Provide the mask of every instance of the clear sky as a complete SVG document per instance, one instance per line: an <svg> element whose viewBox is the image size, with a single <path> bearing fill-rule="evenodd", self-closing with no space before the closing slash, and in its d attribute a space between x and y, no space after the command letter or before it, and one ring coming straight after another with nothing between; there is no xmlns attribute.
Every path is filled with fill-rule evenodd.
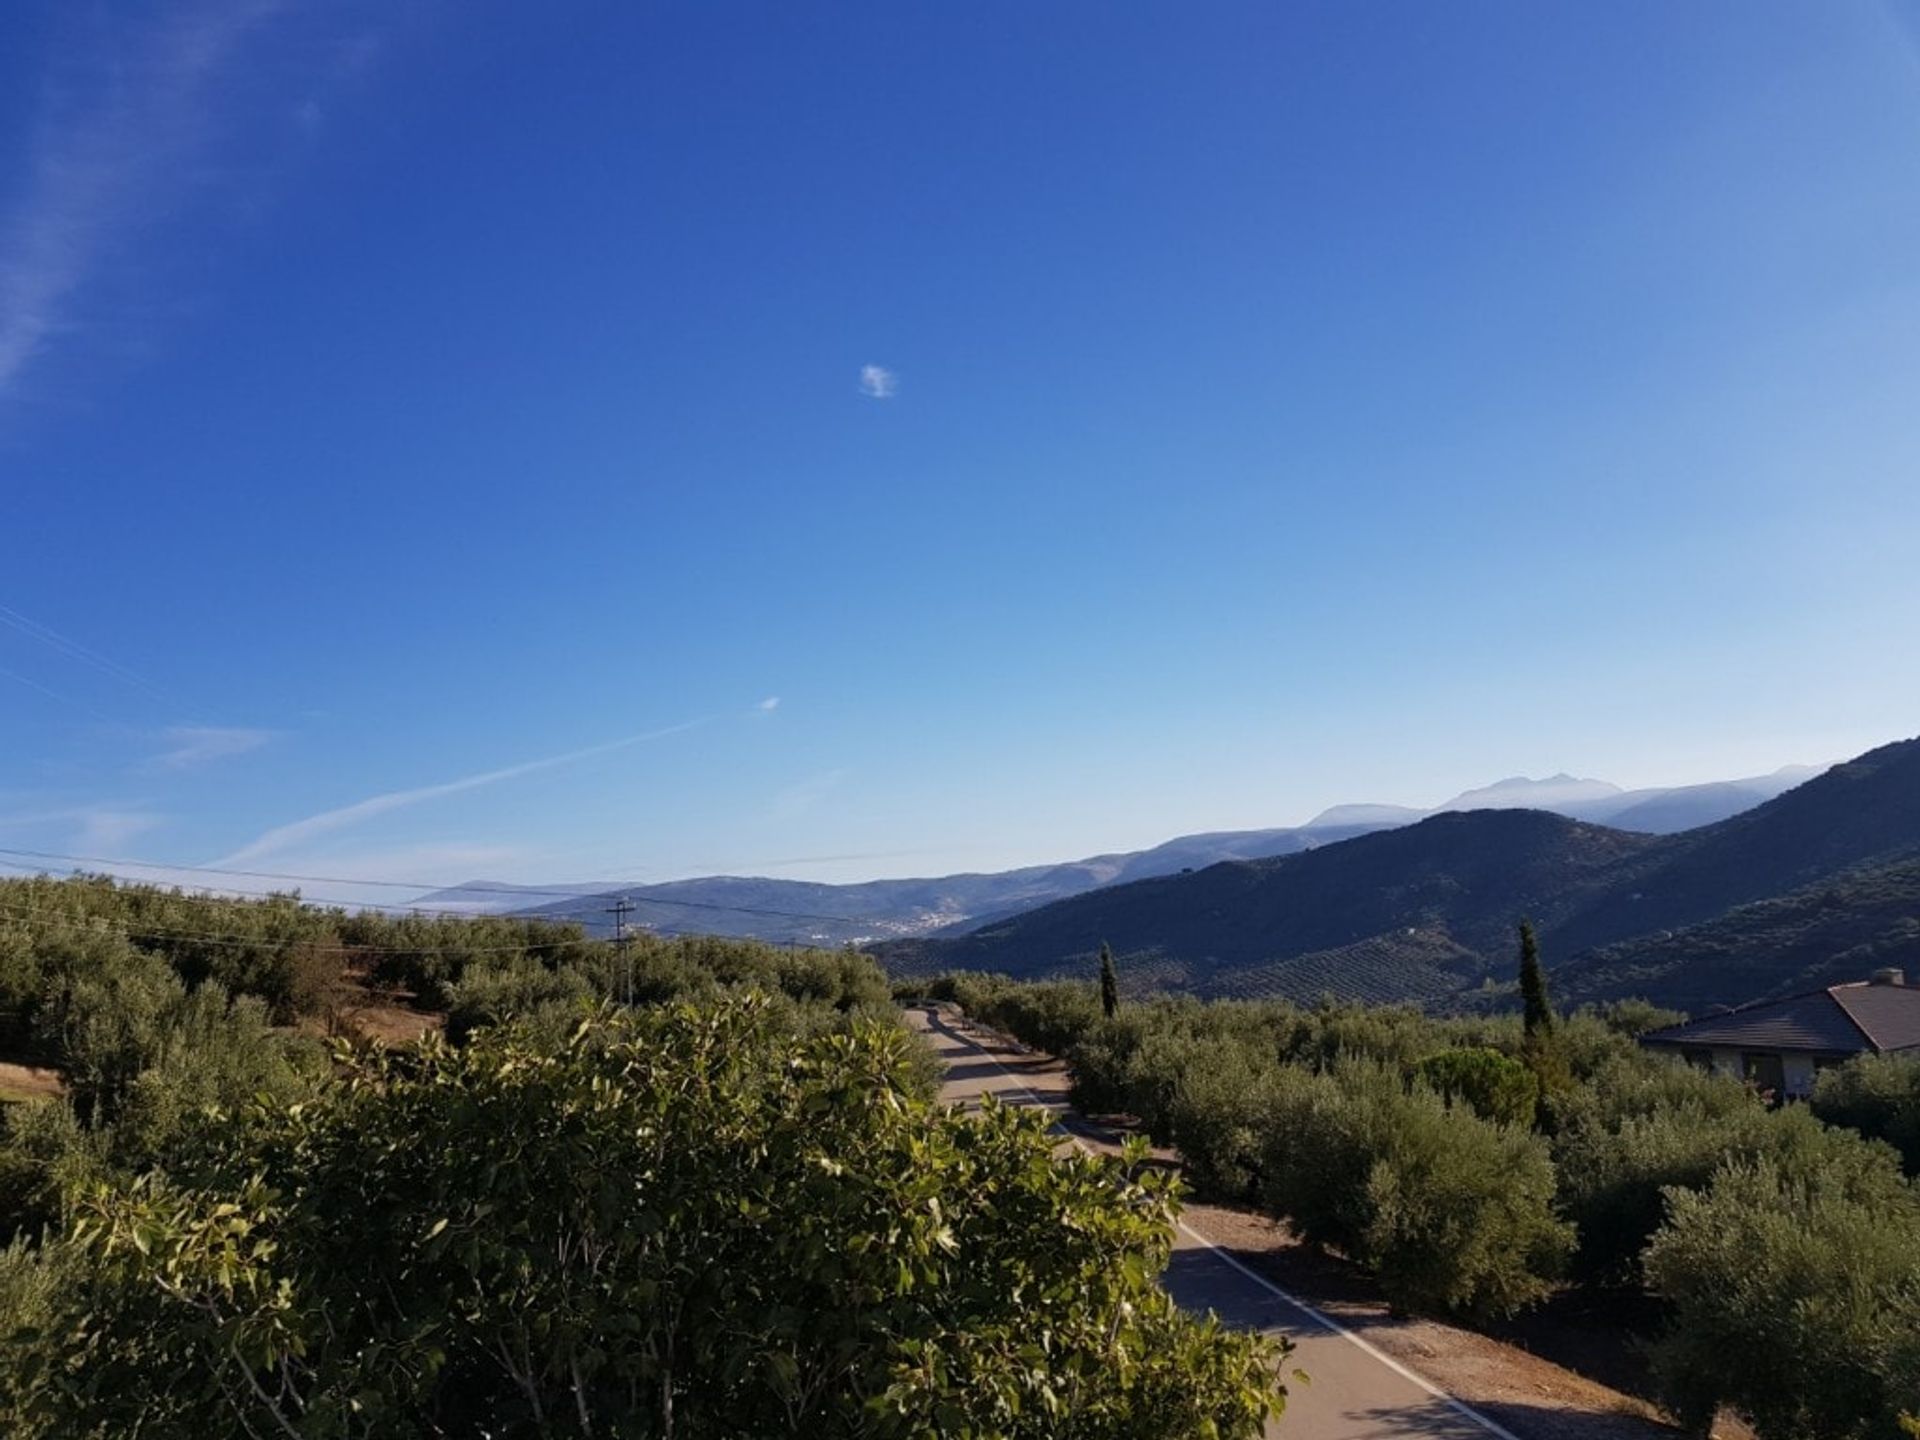
<svg viewBox="0 0 1920 1440"><path fill-rule="evenodd" d="M424 879L649 879L726 869L829 879L987 868L1137 846L1193 830L1291 823L1338 801L1430 802L1503 775L1571 770L1632 786L1718 778L1837 758L1920 727L1920 8L1911 3L1271 4L332 3L15 1L0 53L0 846L313 873Z"/></svg>

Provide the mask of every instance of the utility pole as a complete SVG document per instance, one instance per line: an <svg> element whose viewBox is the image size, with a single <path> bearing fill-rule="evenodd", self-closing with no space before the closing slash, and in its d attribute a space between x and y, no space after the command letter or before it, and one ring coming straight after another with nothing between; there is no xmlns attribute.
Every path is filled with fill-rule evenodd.
<svg viewBox="0 0 1920 1440"><path fill-rule="evenodd" d="M614 916L615 942L620 959L624 962L624 1003L630 1008L633 1002L633 975L625 921L634 908L628 897L622 895L614 906L608 908L603 912Z"/></svg>

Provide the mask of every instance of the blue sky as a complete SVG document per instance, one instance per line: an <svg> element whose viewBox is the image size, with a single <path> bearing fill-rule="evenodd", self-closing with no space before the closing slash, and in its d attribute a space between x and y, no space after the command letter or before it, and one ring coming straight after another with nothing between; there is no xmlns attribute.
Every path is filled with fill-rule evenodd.
<svg viewBox="0 0 1920 1440"><path fill-rule="evenodd" d="M1143 845L1186 831L1292 823L1338 801L1429 803L1501 775L1569 770L1642 786L1830 760L1919 729L1920 9L1911 4L695 5L24 3L9 9L0 97L0 846L303 873L428 879L650 879L727 869L826 879L981 869Z"/></svg>

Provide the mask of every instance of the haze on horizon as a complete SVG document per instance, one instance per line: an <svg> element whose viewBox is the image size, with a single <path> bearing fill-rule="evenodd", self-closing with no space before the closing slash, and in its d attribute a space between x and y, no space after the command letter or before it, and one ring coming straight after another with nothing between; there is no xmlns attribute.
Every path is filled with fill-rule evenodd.
<svg viewBox="0 0 1920 1440"><path fill-rule="evenodd" d="M566 23L510 5L23 4L0 60L0 848L280 872L421 880L657 880L723 871L833 880L987 870L1147 846L1181 833L1288 825L1341 802L1428 805L1506 775L1569 772L1641 789L1833 761L1920 730L1913 550L1920 520L1920 18L1909 4L1539 7L966 7L591 7Z"/></svg>

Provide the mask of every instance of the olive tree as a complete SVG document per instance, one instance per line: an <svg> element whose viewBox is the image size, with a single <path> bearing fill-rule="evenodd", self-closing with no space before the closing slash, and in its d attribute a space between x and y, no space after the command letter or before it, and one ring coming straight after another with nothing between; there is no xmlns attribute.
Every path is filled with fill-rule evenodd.
<svg viewBox="0 0 1920 1440"><path fill-rule="evenodd" d="M950 1113L920 1099L908 1039L895 1027L861 1024L798 1038L763 999L733 997L706 1005L587 1017L564 1039L506 1024L453 1047L430 1040L398 1053L341 1052L347 1076L310 1103L235 1116L200 1165L89 1193L47 1263L86 1264L29 1332L0 1347L0 1428L21 1436L385 1435L720 1436L1253 1436L1284 1396L1272 1370L1282 1348L1180 1312L1158 1285L1179 1203L1174 1181L1131 1159L1057 1153L1043 1117L1008 1108Z"/></svg>

